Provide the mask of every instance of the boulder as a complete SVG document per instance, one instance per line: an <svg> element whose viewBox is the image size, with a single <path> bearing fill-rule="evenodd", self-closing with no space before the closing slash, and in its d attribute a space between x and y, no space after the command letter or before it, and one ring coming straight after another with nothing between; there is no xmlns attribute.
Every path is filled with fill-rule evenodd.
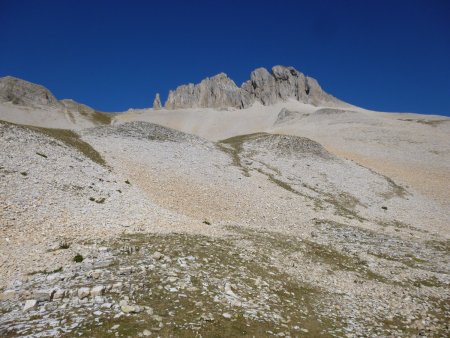
<svg viewBox="0 0 450 338"><path fill-rule="evenodd" d="M26 300L26 301L23 308L23 312L25 312L29 310L35 309L37 306L38 301L34 299L32 300Z"/></svg>

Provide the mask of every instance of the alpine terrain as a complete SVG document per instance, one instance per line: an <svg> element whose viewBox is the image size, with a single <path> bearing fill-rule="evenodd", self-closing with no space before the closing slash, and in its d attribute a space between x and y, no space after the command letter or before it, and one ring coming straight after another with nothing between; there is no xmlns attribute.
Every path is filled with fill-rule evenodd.
<svg viewBox="0 0 450 338"><path fill-rule="evenodd" d="M370 111L344 102L325 92L316 80L291 67L276 66L269 70L258 67L240 87L224 73L171 90L165 103L158 95L148 98L152 108L106 113L68 99L60 100L42 86L9 76L0 78L0 337L299 337L448 337L450 333L450 117Z"/></svg>

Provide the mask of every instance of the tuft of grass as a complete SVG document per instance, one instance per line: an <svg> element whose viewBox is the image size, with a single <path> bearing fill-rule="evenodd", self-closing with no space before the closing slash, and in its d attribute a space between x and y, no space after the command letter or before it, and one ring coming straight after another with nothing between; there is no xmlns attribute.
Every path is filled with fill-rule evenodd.
<svg viewBox="0 0 450 338"><path fill-rule="evenodd" d="M80 254L76 254L73 259L73 261L77 263L81 263L84 259L84 257Z"/></svg>
<svg viewBox="0 0 450 338"><path fill-rule="evenodd" d="M204 219L203 224L210 225L212 224L207 220L205 220Z"/></svg>
<svg viewBox="0 0 450 338"><path fill-rule="evenodd" d="M22 171L24 172L20 172L21 175L23 176L27 176L28 174L29 173Z"/></svg>
<svg viewBox="0 0 450 338"><path fill-rule="evenodd" d="M70 244L66 242L63 243L62 242L59 246L59 249L68 249L70 248Z"/></svg>

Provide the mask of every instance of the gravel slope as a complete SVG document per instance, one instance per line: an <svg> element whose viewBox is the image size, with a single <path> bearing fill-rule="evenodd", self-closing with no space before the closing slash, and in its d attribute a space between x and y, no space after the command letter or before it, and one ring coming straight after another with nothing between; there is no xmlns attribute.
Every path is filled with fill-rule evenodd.
<svg viewBox="0 0 450 338"><path fill-rule="evenodd" d="M449 297L448 213L440 204L418 191L348 160L337 157L316 141L303 137L258 133L230 138L215 142L147 122L136 122L84 129L78 133L20 126L2 122L0 126L1 193L0 298L0 335L5 336L145 336L149 335L172 336L224 335L263 336L442 336L448 335Z"/></svg>

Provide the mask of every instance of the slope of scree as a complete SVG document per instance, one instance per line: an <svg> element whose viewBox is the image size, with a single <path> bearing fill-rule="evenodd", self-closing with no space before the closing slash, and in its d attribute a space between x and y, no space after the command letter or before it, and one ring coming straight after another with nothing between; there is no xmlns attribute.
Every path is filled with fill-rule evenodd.
<svg viewBox="0 0 450 338"><path fill-rule="evenodd" d="M0 230L7 241L0 246L1 261L4 262L0 276L0 285L15 278L37 271L52 271L68 261L69 252L75 255L71 250L54 253L45 251L51 247L69 241L73 238L95 238L99 236L109 236L122 231L123 227L143 226L142 219L148 219L150 227L156 224L156 216L164 218L168 213L146 199L139 190L128 181L128 177L121 177L114 173L99 153L89 144L72 131L21 126L0 121L0 157L1 193L0 202L2 213ZM35 252L28 256L23 256L23 252Z"/></svg>
<svg viewBox="0 0 450 338"><path fill-rule="evenodd" d="M147 122L136 121L112 126L102 126L86 129L82 131L82 135L89 135L97 137L119 137L134 138L138 140L161 141L184 142L208 142L197 136L189 134L173 129L156 124Z"/></svg>
<svg viewBox="0 0 450 338"><path fill-rule="evenodd" d="M250 336L377 336L448 335L449 296L448 245L437 235L401 222L404 209L415 217L413 208L418 202L413 194L378 174L330 154L318 143L307 138L260 133L236 137L216 143L150 123L137 122L114 126L95 127L80 132L81 139L102 155L107 167L92 161L75 147L38 130L6 124L0 128L1 185L6 193L0 200L7 224L0 228L7 244L0 247L1 281L12 280L0 293L0 336L120 336L175 335L193 337L201 335ZM21 279L18 273L30 273Z"/></svg>
<svg viewBox="0 0 450 338"><path fill-rule="evenodd" d="M368 219L379 221L386 219L385 209L387 204L400 210L412 207L412 203L405 199L408 193L405 189L390 179L378 174L351 161L340 159L326 151L319 143L303 137L284 135L275 135L262 133L239 136L219 142L220 147L232 156L234 164L241 168L248 177L253 171L266 175L272 182L293 193L309 198L314 204L316 210L333 208L336 214L344 217L361 221ZM409 216L398 213L399 218Z"/></svg>

